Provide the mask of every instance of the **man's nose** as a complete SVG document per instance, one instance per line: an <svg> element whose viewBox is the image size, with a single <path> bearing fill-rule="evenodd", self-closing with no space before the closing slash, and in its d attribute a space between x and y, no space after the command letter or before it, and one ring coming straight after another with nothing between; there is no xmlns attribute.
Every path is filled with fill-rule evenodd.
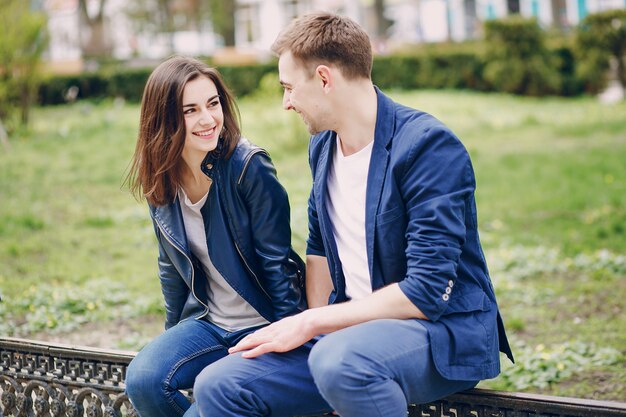
<svg viewBox="0 0 626 417"><path fill-rule="evenodd" d="M290 94L288 91L284 91L283 96L283 106L284 110L289 110L293 109L293 107L290 100Z"/></svg>

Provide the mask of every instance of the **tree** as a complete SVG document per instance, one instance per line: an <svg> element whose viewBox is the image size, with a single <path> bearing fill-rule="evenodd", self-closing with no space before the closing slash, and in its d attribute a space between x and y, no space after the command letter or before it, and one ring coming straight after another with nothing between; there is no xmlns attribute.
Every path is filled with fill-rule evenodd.
<svg viewBox="0 0 626 417"><path fill-rule="evenodd" d="M376 24L376 31L375 36L377 40L381 41L385 41L387 38L387 32L391 25L391 21L385 16L385 8L386 10L385 0L374 0L374 12Z"/></svg>
<svg viewBox="0 0 626 417"><path fill-rule="evenodd" d="M203 22L208 15L206 2L201 0L137 0L127 3L126 12L133 22L139 32L159 34L169 34L169 45L170 53L174 51L173 38L174 32L178 30L201 30Z"/></svg>
<svg viewBox="0 0 626 417"><path fill-rule="evenodd" d="M236 0L209 0L209 9L213 26L214 32L218 34L222 37L225 46L235 46L235 22Z"/></svg>
<svg viewBox="0 0 626 417"><path fill-rule="evenodd" d="M21 0L0 0L0 27L3 27L0 31L0 136L13 128L13 115L19 112L19 123L25 125L29 122L30 108L35 100L40 77L40 64L42 54L47 44L46 21L45 16L41 13L30 11L29 3Z"/></svg>
<svg viewBox="0 0 626 417"><path fill-rule="evenodd" d="M95 12L90 13L89 3L93 5L95 0L78 0L81 28L87 28L88 31L87 36L81 36L81 47L84 57L109 57L113 48L112 42L108 34L105 23L104 14L106 0L97 0Z"/></svg>
<svg viewBox="0 0 626 417"><path fill-rule="evenodd" d="M600 91L606 84L611 59L616 62L616 76L622 87L626 89L626 10L618 9L588 15L580 24L577 31L577 52L581 60L578 71L587 84L587 89L593 92Z"/></svg>

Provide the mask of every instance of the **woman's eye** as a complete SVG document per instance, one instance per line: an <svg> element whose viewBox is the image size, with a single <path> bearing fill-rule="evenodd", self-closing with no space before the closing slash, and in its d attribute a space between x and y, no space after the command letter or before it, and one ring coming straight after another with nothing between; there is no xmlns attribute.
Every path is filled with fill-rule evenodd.
<svg viewBox="0 0 626 417"><path fill-rule="evenodd" d="M194 112L195 110L192 108L184 110L183 114L190 114Z"/></svg>
<svg viewBox="0 0 626 417"><path fill-rule="evenodd" d="M220 104L219 100L214 100L216 101L213 101L209 103L209 107L215 107L219 105Z"/></svg>

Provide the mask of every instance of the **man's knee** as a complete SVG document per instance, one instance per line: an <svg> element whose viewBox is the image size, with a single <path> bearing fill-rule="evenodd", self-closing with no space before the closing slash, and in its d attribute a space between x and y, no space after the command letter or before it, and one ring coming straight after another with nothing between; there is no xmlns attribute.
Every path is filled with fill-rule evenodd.
<svg viewBox="0 0 626 417"><path fill-rule="evenodd" d="M204 369L196 378L193 389L194 394L194 398L201 416L210 416L219 415L223 416L240 415L245 412L245 415L256 416L268 415L267 408L259 395L252 389L245 385L245 380L236 376L237 372L228 372L213 365Z"/></svg>
<svg viewBox="0 0 626 417"><path fill-rule="evenodd" d="M348 341L336 338L324 337L314 346L309 356L308 365L316 385L323 392L329 390L334 390L356 384L362 384L362 375L365 368L362 363L368 359L362 357L356 352Z"/></svg>
<svg viewBox="0 0 626 417"><path fill-rule="evenodd" d="M208 367L207 367L196 377L193 388L194 397L197 403L205 405L208 404L212 401L223 401L228 398L232 389L232 383L228 379L227 377L214 375ZM231 384L230 390L226 387Z"/></svg>

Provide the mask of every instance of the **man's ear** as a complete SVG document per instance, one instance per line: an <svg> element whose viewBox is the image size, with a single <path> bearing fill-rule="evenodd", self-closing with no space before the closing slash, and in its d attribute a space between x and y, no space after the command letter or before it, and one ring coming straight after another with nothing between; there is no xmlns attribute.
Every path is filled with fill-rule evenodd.
<svg viewBox="0 0 626 417"><path fill-rule="evenodd" d="M315 70L315 75L320 82L324 92L328 92L333 85L333 75L332 71L328 66L324 65L318 65Z"/></svg>

